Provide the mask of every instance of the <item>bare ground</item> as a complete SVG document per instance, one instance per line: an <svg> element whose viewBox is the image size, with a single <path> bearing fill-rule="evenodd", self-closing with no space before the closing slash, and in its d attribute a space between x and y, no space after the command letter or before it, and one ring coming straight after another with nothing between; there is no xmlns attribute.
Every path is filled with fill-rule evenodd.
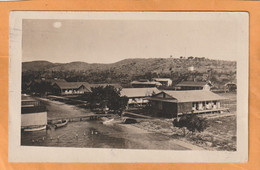
<svg viewBox="0 0 260 170"><path fill-rule="evenodd" d="M189 133L184 137L182 129L173 126L171 119L143 119L138 123L134 125L142 129L152 132L160 133L165 135L170 136L175 139L201 147L207 150L215 150L236 151L236 116L228 114L224 117L214 118L208 119L209 125L210 125L205 131L200 133L196 132L193 134Z"/></svg>

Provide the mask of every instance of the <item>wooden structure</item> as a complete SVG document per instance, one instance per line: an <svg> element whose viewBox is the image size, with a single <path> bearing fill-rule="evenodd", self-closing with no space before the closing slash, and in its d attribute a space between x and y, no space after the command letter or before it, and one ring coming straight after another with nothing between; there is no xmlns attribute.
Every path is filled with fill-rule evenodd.
<svg viewBox="0 0 260 170"><path fill-rule="evenodd" d="M40 130L47 126L47 112L45 106L41 105L41 103L40 102L35 100L29 96L24 96L23 94L21 102L21 128L24 129L30 129L33 131ZM42 128L39 128L40 127Z"/></svg>
<svg viewBox="0 0 260 170"><path fill-rule="evenodd" d="M122 87L118 84L90 84L86 82L68 82L64 81L66 82L56 82L52 85L53 89L53 94L58 95L78 95L82 94L89 93L91 92L91 88L101 87L112 86L117 89L121 89Z"/></svg>
<svg viewBox="0 0 260 170"><path fill-rule="evenodd" d="M210 90L210 89L212 86L213 85L209 82L202 82L188 81L184 81L179 83L175 86L176 91L177 90Z"/></svg>
<svg viewBox="0 0 260 170"><path fill-rule="evenodd" d="M121 91L121 96L125 96L129 99L128 100L127 108L132 107L137 107L147 105L148 101L149 102L146 98L147 97L160 92L157 88L153 87L155 88L123 88Z"/></svg>
<svg viewBox="0 0 260 170"><path fill-rule="evenodd" d="M172 85L172 80L169 78L153 78L153 82L154 81L158 82L162 84L162 86L167 86L167 87Z"/></svg>
<svg viewBox="0 0 260 170"><path fill-rule="evenodd" d="M152 109L154 111L158 113L158 116L169 117L176 117L179 115L189 113L200 113L215 112L219 112L227 109L222 107L221 106L221 101L226 99L225 98L214 93L209 91L199 90L176 91L172 91L166 90L157 94L147 98L147 99L151 101Z"/></svg>
<svg viewBox="0 0 260 170"><path fill-rule="evenodd" d="M52 85L53 89L53 94L58 95L77 95L91 92L90 84L86 82L57 82Z"/></svg>

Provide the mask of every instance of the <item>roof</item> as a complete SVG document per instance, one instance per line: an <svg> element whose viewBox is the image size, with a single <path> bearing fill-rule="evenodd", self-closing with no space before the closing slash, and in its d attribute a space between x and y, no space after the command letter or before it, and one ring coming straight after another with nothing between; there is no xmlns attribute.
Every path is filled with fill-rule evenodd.
<svg viewBox="0 0 260 170"><path fill-rule="evenodd" d="M157 93L161 92L157 89L158 88L153 87L155 88L123 88L121 91L121 96L134 97L141 97L150 96L154 93L152 92Z"/></svg>
<svg viewBox="0 0 260 170"><path fill-rule="evenodd" d="M159 85L157 86L163 85L161 83L153 81L145 82L136 81L132 81L131 84L141 84L146 85L144 84L155 85Z"/></svg>
<svg viewBox="0 0 260 170"><path fill-rule="evenodd" d="M162 91L172 97L174 99L172 100L177 99L177 102L191 102L208 101L223 100L227 99L223 97L210 91L202 90L194 90L180 91L164 90L166 91ZM153 96L158 99L157 94L156 96Z"/></svg>
<svg viewBox="0 0 260 170"><path fill-rule="evenodd" d="M207 84L209 83L207 82L200 82L188 81L184 81L179 83L175 86L185 86L198 87L202 87L206 85Z"/></svg>
<svg viewBox="0 0 260 170"><path fill-rule="evenodd" d="M169 78L153 78L154 81L173 81Z"/></svg>
<svg viewBox="0 0 260 170"><path fill-rule="evenodd" d="M90 84L90 87L97 87L102 86L100 87L112 86L116 88L121 88L123 87L119 84Z"/></svg>
<svg viewBox="0 0 260 170"><path fill-rule="evenodd" d="M54 83L55 84L61 88L62 89L77 89L83 85L87 88L91 87L90 86L90 84L86 82L61 82L63 81Z"/></svg>

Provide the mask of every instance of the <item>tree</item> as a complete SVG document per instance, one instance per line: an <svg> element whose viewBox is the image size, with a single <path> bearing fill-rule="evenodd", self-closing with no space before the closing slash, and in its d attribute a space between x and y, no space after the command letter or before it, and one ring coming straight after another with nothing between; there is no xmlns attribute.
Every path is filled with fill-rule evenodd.
<svg viewBox="0 0 260 170"><path fill-rule="evenodd" d="M100 108L104 109L104 108L108 107L110 110L117 111L125 109L126 106L128 102L128 98L125 96L120 97L120 90L108 85L109 86L104 87L100 86L99 87L91 88L92 93L88 94L88 99L87 99L90 104L90 107L93 108L97 107Z"/></svg>
<svg viewBox="0 0 260 170"><path fill-rule="evenodd" d="M41 96L51 92L52 91L52 87L50 82L45 81L42 81L38 82L33 82L31 86L31 92L35 92L37 94Z"/></svg>
<svg viewBox="0 0 260 170"><path fill-rule="evenodd" d="M183 135L186 136L186 130L184 129L187 129L192 132L192 134L196 131L201 132L205 130L208 126L208 123L206 119L204 118L198 117L197 115L193 114L189 115L185 114L179 120L177 119L176 118L173 122L173 126L181 128L183 131Z"/></svg>

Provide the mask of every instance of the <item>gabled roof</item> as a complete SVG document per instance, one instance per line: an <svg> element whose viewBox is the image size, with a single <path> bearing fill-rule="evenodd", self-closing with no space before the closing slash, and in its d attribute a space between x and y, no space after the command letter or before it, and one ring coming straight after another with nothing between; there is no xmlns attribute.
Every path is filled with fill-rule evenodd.
<svg viewBox="0 0 260 170"><path fill-rule="evenodd" d="M87 88L91 87L90 86L90 84L86 82L55 82L57 83L53 83L56 84L58 86L59 86L60 89L77 89L83 85Z"/></svg>
<svg viewBox="0 0 260 170"><path fill-rule="evenodd" d="M188 81L184 81L179 83L176 85L177 87L180 86L178 87L183 86L198 87L202 87L206 85L207 84L209 83L207 82L200 82Z"/></svg>
<svg viewBox="0 0 260 170"><path fill-rule="evenodd" d="M89 84L91 88L92 87L97 87L102 86L100 87L113 86L115 88L121 89L123 87L119 84Z"/></svg>
<svg viewBox="0 0 260 170"><path fill-rule="evenodd" d="M158 98L157 96L162 93L164 93L170 96L174 99L177 99L177 102L192 102L209 101L214 101L223 100L227 99L219 95L209 91L203 90L194 90L180 91L164 90L164 91L150 98Z"/></svg>
<svg viewBox="0 0 260 170"><path fill-rule="evenodd" d="M121 96L134 97L143 97L150 96L154 93L152 92L157 93L161 92L157 89L158 88L153 87L155 88L123 88L121 91Z"/></svg>

